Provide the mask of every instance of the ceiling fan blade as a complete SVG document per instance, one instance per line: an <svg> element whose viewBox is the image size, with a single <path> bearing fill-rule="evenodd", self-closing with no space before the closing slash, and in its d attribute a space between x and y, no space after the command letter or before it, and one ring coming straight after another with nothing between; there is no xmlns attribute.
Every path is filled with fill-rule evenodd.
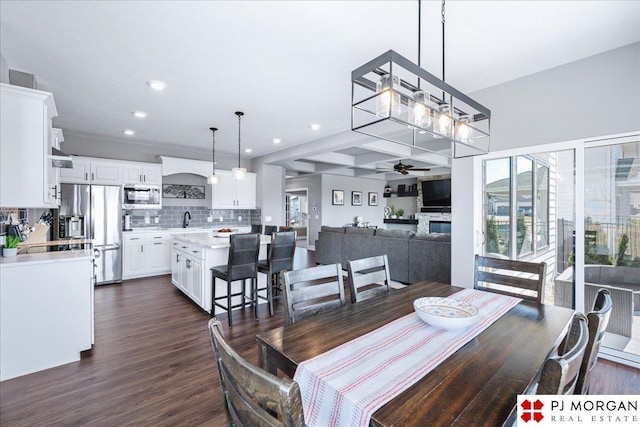
<svg viewBox="0 0 640 427"><path fill-rule="evenodd" d="M397 171L404 175L408 174L409 172L405 170L401 170Z"/></svg>
<svg viewBox="0 0 640 427"><path fill-rule="evenodd" d="M404 167L404 169L410 169L414 167L413 165L407 164L408 165L403 165Z"/></svg>
<svg viewBox="0 0 640 427"><path fill-rule="evenodd" d="M429 171L432 169L428 168L414 168L410 170L414 171Z"/></svg>

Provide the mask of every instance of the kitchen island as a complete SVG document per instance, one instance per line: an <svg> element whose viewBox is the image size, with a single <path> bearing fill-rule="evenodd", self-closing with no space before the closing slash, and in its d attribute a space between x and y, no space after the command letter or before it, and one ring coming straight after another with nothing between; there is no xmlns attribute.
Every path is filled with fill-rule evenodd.
<svg viewBox="0 0 640 427"><path fill-rule="evenodd" d="M171 267L172 283L206 312L211 313L212 307L212 274L210 269L215 266L227 264L230 240L228 236L215 237L214 232L171 234ZM267 259L267 245L270 241L270 236L261 235L261 243L259 259ZM216 296L227 296L227 291L226 281L216 280ZM266 281L266 276L258 273L258 287L265 287ZM233 305L240 303L240 297L235 297L231 300ZM224 312L222 308L217 307L216 314ZM247 296L250 292L249 285L247 287ZM233 286L241 286L238 282Z"/></svg>
<svg viewBox="0 0 640 427"><path fill-rule="evenodd" d="M93 250L75 250L18 255L10 258L0 258L0 381L80 360L80 351L91 349L94 340L93 335L94 315Z"/></svg>

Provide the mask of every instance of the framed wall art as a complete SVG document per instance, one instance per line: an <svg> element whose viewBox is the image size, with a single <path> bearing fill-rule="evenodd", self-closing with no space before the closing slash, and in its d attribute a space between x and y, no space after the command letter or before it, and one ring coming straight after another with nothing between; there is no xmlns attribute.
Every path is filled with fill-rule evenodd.
<svg viewBox="0 0 640 427"><path fill-rule="evenodd" d="M352 191L352 203L350 203L354 206L361 206L362 204L362 192L358 191Z"/></svg>
<svg viewBox="0 0 640 427"><path fill-rule="evenodd" d="M368 205L371 206L377 206L378 204L378 193L376 192L369 192L368 195Z"/></svg>
<svg viewBox="0 0 640 427"><path fill-rule="evenodd" d="M171 184L163 184L162 189L162 194L163 198L172 198L195 199L205 199L205 186L193 185Z"/></svg>
<svg viewBox="0 0 640 427"><path fill-rule="evenodd" d="M344 191L342 190L332 190L332 205L344 205Z"/></svg>

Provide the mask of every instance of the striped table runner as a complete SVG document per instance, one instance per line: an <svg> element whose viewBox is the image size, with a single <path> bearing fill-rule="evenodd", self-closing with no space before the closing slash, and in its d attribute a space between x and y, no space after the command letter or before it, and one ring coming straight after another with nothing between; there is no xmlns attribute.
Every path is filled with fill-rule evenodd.
<svg viewBox="0 0 640 427"><path fill-rule="evenodd" d="M298 365L294 378L301 388L305 421L310 427L343 426L367 426L374 412L420 379L521 301L512 297L470 289L466 289L448 297L475 305L479 311L479 321L469 328L454 330L439 329L424 322L414 313L396 320L380 328Z"/></svg>

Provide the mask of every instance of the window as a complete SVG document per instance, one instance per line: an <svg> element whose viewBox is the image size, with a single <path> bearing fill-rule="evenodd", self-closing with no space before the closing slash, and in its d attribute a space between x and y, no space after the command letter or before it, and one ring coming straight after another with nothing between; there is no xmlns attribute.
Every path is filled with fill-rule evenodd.
<svg viewBox="0 0 640 427"><path fill-rule="evenodd" d="M512 259L525 258L536 254L538 250L549 248L549 166L540 159L529 156L517 156L515 157L487 160L484 163L484 199L485 253L502 255Z"/></svg>

